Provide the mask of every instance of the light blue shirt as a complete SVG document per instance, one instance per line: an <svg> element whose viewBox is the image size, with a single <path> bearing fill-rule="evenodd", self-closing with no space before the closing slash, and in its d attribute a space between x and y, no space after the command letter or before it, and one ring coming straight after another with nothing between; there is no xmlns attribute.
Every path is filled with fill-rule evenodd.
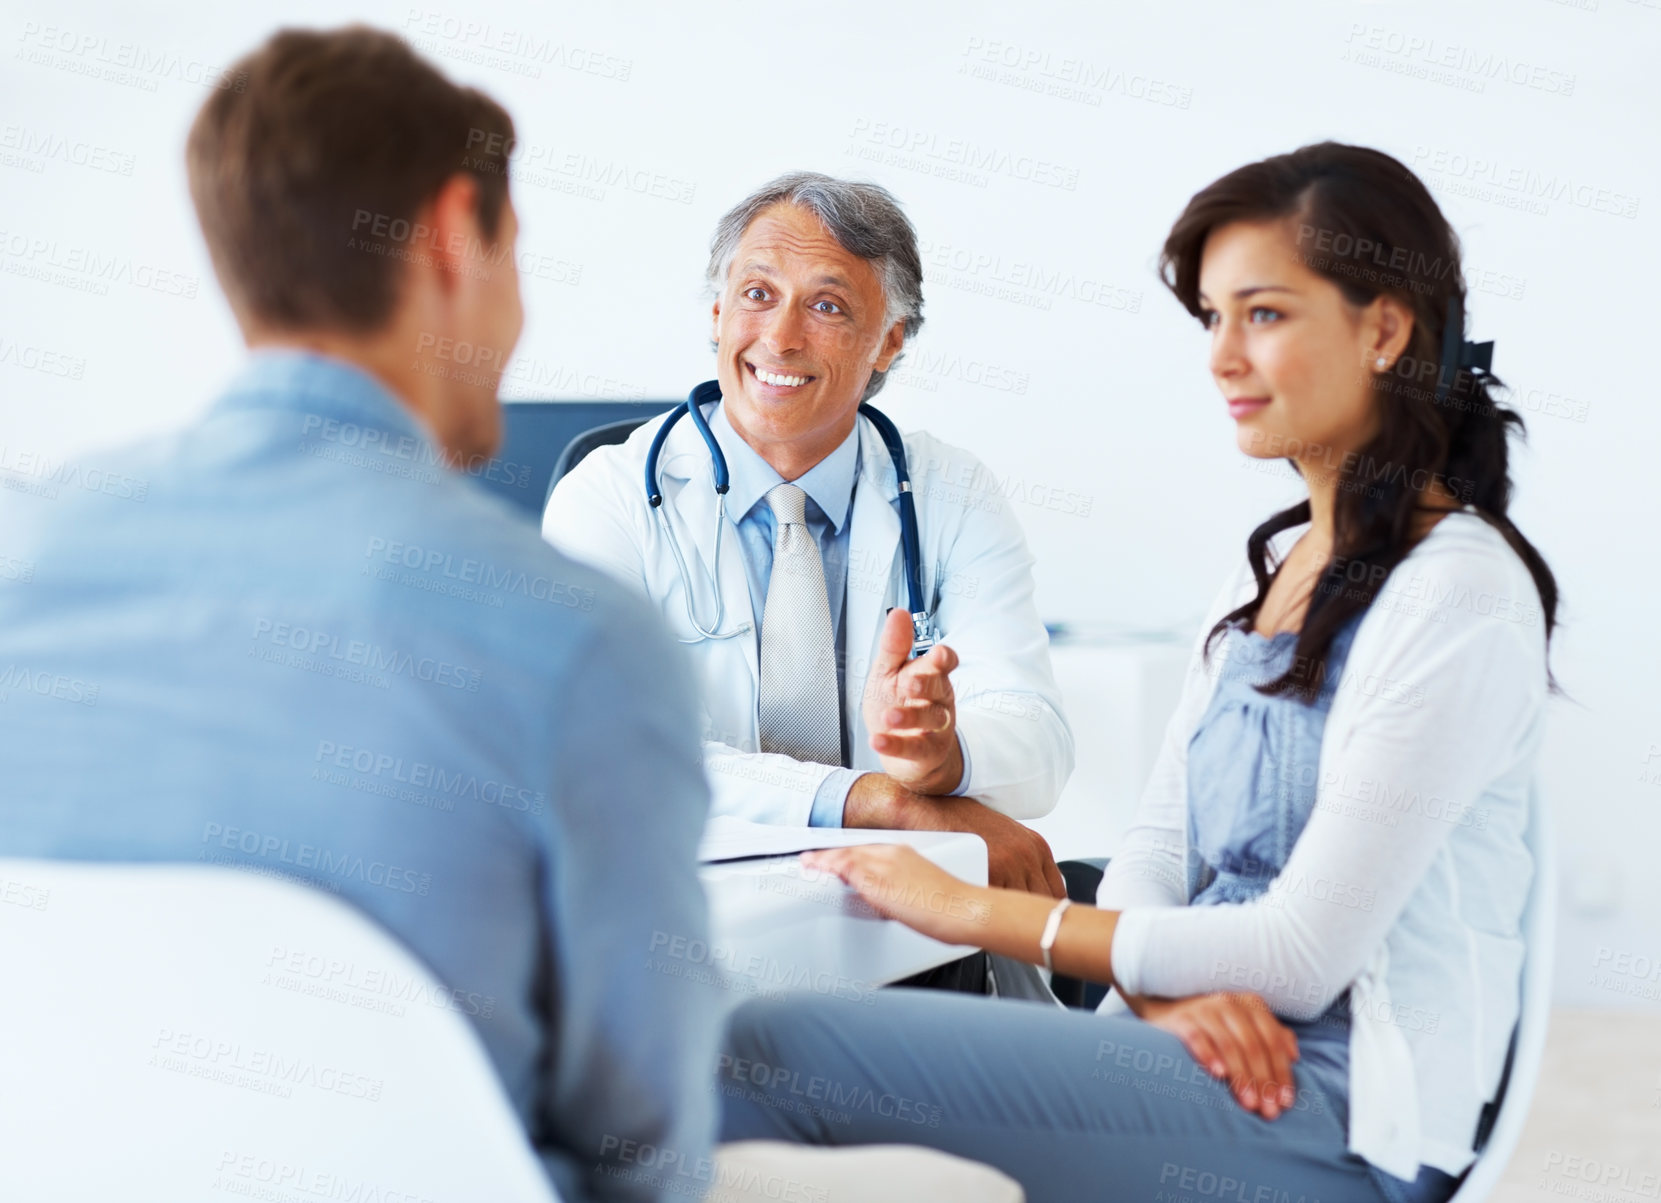
<svg viewBox="0 0 1661 1203"><path fill-rule="evenodd" d="M473 1026L562 1199L657 1199L669 1186L618 1157L619 1142L672 1150L694 1164L709 1151L716 1126L712 1078L722 1007L683 950L708 945L707 916L694 853L707 814L690 667L648 604L543 543L535 529L476 483L500 464L453 472L408 410L368 374L338 361L296 352L260 352L200 421L168 439L51 468L0 447L0 562L27 566L0 574L0 856L222 864L282 875L330 891L369 914L431 967Z"/></svg>
<svg viewBox="0 0 1661 1203"><path fill-rule="evenodd" d="M845 715L845 611L852 501L861 466L858 421L837 448L793 482L806 493L806 522L821 551L836 654L839 714L843 715L842 754L844 767L850 759ZM759 648L776 538L776 519L764 496L785 479L732 428L724 413L724 405L717 405L708 421L726 460L729 474L728 513L734 516L745 565ZM841 827L847 796L854 782L867 771L843 767L826 776L816 792L809 820L811 826ZM970 780L968 750L958 733L965 771L954 796L967 793Z"/></svg>

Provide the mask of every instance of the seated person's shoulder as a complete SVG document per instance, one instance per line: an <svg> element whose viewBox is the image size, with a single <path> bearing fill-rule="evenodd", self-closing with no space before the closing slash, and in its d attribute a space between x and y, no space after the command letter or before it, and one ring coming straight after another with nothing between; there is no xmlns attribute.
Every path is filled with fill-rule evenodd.
<svg viewBox="0 0 1661 1203"><path fill-rule="evenodd" d="M94 564L119 561L125 548L142 546L149 529L172 518L168 512L182 478L178 468L190 431L165 434L122 445L60 455L40 450L14 451L0 463L0 527L7 531L9 548L14 554L27 543L37 556L63 562ZM189 537L190 531L175 531L175 537Z"/></svg>
<svg viewBox="0 0 1661 1203"><path fill-rule="evenodd" d="M553 492L576 486L634 492L644 488L643 467L652 441L669 414L665 412L648 417L632 430L623 441L591 447L575 465L569 467ZM695 445L677 445L671 438L660 452L660 466L671 464L685 456L700 458L707 454L703 442L691 433L690 423L683 420L676 432L690 437Z"/></svg>
<svg viewBox="0 0 1661 1203"><path fill-rule="evenodd" d="M996 472L974 453L925 431L917 430L904 433L908 465L922 525L957 531L997 529L1000 541L1022 539L1018 517L1019 501L1028 500L1029 483L1007 472Z"/></svg>
<svg viewBox="0 0 1661 1203"><path fill-rule="evenodd" d="M971 451L946 441L926 430L905 431L903 437L913 479L926 475L940 478L949 482L970 484L983 481L990 472L983 460Z"/></svg>
<svg viewBox="0 0 1661 1203"><path fill-rule="evenodd" d="M582 525L594 506L610 512L613 520L642 529L648 517L644 487L644 467L651 442L667 414L650 417L620 443L601 445L590 450L551 488L541 515L544 536L558 543L577 534L572 524ZM659 472L687 469L688 449L666 450L660 454ZM704 454L702 441L698 442L697 453Z"/></svg>
<svg viewBox="0 0 1661 1203"><path fill-rule="evenodd" d="M454 502L443 516L433 515L431 543L440 544L423 555L423 562L434 558L434 550L445 556L441 570L455 595L469 598L495 614L506 640L523 640L524 654L534 656L539 637L558 634L565 642L584 642L595 638L621 641L636 637L642 628L652 632L659 621L645 603L608 575L546 543L534 523L504 501L458 480Z"/></svg>
<svg viewBox="0 0 1661 1203"><path fill-rule="evenodd" d="M1497 526L1474 512L1456 510L1438 521L1428 536L1418 544L1403 565L1447 585L1528 597L1538 600L1536 587L1525 563Z"/></svg>
<svg viewBox="0 0 1661 1203"><path fill-rule="evenodd" d="M1380 613L1377 624L1397 631L1402 639L1460 640L1475 635L1498 636L1519 655L1544 662L1546 648L1542 599L1528 567L1498 528L1475 512L1457 511L1443 517L1386 579L1371 607Z"/></svg>

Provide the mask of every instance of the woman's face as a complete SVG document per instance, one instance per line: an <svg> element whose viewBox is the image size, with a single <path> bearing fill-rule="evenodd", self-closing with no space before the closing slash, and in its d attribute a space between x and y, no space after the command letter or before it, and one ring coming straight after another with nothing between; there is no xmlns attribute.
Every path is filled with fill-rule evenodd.
<svg viewBox="0 0 1661 1203"><path fill-rule="evenodd" d="M1306 468L1337 470L1346 455L1365 445L1377 428L1377 399L1369 384L1374 374L1395 364L1411 333L1411 314L1397 299L1382 295L1363 308L1349 303L1334 283L1305 266L1294 238L1295 222L1277 221L1226 224L1211 232L1203 249L1199 279L1201 314L1211 334L1210 368L1235 422L1238 446L1247 455L1259 458L1291 458ZM1386 368L1375 364L1383 354Z"/></svg>

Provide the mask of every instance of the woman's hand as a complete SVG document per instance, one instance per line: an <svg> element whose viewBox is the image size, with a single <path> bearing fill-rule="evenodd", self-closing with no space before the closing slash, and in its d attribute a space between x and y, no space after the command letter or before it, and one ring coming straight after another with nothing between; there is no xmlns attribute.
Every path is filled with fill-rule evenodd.
<svg viewBox="0 0 1661 1203"><path fill-rule="evenodd" d="M879 914L899 921L920 932L947 943L979 945L976 933L986 925L991 911L986 890L956 878L906 844L875 844L803 852L802 865L837 876L849 885Z"/></svg>
<svg viewBox="0 0 1661 1203"><path fill-rule="evenodd" d="M1256 994L1219 992L1174 1000L1138 999L1137 1011L1144 1020L1178 1036L1196 1060L1213 1075L1228 1081L1239 1104L1271 1121L1293 1104L1294 1090L1292 1064L1299 1056L1296 1037Z"/></svg>

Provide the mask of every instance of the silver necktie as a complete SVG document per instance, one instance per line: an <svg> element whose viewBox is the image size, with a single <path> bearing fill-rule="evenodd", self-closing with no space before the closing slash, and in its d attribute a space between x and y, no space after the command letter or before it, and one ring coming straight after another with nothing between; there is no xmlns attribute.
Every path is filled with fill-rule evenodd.
<svg viewBox="0 0 1661 1203"><path fill-rule="evenodd" d="M820 550L805 520L806 492L791 483L779 483L764 496L776 519L774 554L761 631L759 719L761 750L831 765L841 765L841 729L832 624Z"/></svg>

